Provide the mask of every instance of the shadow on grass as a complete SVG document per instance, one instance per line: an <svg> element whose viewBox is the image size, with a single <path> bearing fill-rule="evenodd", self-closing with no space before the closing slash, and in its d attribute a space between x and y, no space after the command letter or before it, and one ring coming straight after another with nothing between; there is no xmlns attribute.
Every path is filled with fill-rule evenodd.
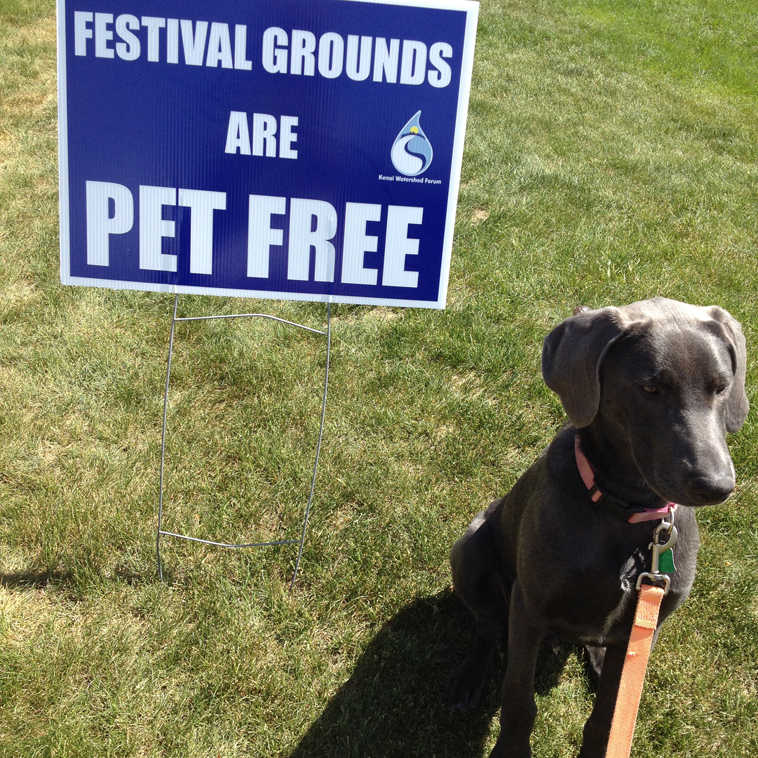
<svg viewBox="0 0 758 758"><path fill-rule="evenodd" d="M51 584L56 585L64 583L70 580L71 574L68 572L48 570L49 571L32 571L4 574L0 574L0 586L9 589L45 589Z"/></svg>
<svg viewBox="0 0 758 758"><path fill-rule="evenodd" d="M449 704L449 687L451 679L473 641L473 623L468 613L449 590L435 596L418 599L402 610L382 628L360 658L351 677L340 689L288 758L416 758L480 758L483 754L492 719L499 707L499 694L503 671L501 663L491 678L484 703L479 709L466 713L455 712ZM572 647L546 647L538 663L537 690L543 694L554 686Z"/></svg>

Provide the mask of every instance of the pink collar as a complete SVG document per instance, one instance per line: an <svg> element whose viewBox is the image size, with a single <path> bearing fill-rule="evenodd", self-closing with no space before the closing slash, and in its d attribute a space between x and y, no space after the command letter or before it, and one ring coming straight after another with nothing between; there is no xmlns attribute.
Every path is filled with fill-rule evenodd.
<svg viewBox="0 0 758 758"><path fill-rule="evenodd" d="M574 441L574 449L577 468L581 478L590 495L592 502L596 503L603 497L603 493L596 484L594 470L582 450L578 432ZM630 515L627 521L633 524L648 521L662 519L671 514L677 507L675 503L669 502L663 506L656 508L645 508Z"/></svg>

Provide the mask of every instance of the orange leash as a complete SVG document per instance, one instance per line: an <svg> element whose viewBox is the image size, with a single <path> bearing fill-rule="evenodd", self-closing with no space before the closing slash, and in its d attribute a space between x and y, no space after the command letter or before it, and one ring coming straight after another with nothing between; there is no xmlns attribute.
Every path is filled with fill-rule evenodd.
<svg viewBox="0 0 758 758"><path fill-rule="evenodd" d="M664 588L643 583L640 588L633 626L628 645L617 696L605 758L629 758L644 680L660 609L665 592Z"/></svg>
<svg viewBox="0 0 758 758"><path fill-rule="evenodd" d="M605 758L629 758L644 680L662 601L671 586L668 574L674 571L672 549L677 539L677 531L673 523L673 512L670 521L663 520L655 529L650 547L652 552L651 571L639 575L636 586L639 592L635 614L618 690Z"/></svg>

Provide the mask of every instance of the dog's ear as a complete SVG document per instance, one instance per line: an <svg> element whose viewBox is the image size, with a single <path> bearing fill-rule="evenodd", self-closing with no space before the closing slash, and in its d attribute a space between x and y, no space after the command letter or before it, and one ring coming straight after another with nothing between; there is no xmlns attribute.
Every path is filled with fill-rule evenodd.
<svg viewBox="0 0 758 758"><path fill-rule="evenodd" d="M542 356L542 371L545 382L559 397L570 420L575 427L579 428L589 425L596 415L600 400L600 365L610 346L626 332L626 321L618 308L609 307L596 310L583 311L559 324L544 340Z"/></svg>
<svg viewBox="0 0 758 758"><path fill-rule="evenodd" d="M735 319L724 309L717 306L713 306L708 309L710 316L719 323L723 328L732 359L734 381L725 408L725 417L726 427L729 432L735 432L741 428L749 411L749 403L745 390L746 366L746 341L740 323Z"/></svg>

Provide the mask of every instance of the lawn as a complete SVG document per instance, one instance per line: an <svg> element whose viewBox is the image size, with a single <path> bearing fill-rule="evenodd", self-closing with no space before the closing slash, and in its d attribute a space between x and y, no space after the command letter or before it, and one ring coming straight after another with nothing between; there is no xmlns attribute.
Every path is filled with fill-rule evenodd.
<svg viewBox="0 0 758 758"><path fill-rule="evenodd" d="M497 685L483 710L462 717L445 706L447 679L472 637L471 622L451 595L447 551L476 511L507 490L565 420L558 400L542 383L539 366L542 337L577 305L620 304L658 294L701 304L721 304L742 322L748 345L748 395L756 408L758 200L758 12L752 0L486 1L482 2L447 307L443 312L335 305L329 402L318 482L300 576L293 591L288 590L297 550L290 546L235 552L164 540L165 582L159 582L154 552L163 386L172 296L60 286L58 260L55 10L53 0L0 0L0 756L131 756L314 758L321 756L479 758L496 738ZM213 539L252 540L298 536L309 485L323 379L324 339L269 322L244 320L179 324L168 423L165 529ZM702 540L698 575L689 603L666 624L652 658L637 729L635 756L750 758L758 754L758 427L755 410L730 443L739 481L728 503L698 512ZM538 717L532 741L536 758L575 756L592 696L581 658L573 647L545 649L539 664ZM251 306L319 328L324 324L324 305L266 302ZM252 302L182 295L180 315L249 311Z"/></svg>

